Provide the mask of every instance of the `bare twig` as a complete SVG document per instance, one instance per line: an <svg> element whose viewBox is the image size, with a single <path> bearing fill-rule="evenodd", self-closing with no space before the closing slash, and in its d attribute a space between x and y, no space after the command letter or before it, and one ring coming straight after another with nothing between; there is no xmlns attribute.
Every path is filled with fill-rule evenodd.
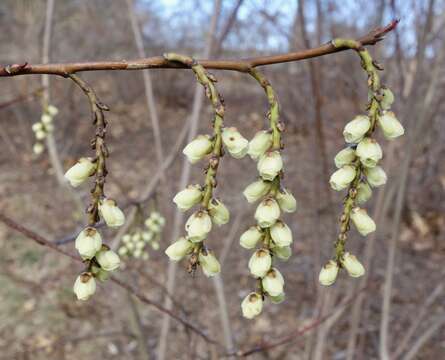
<svg viewBox="0 0 445 360"><path fill-rule="evenodd" d="M408 346L413 337L415 332L422 322L424 318L428 313L431 310L430 307L440 295L442 295L445 286L443 283L439 283L433 290L427 298L423 304L417 312L417 314L413 320L412 319L411 325L408 329L391 357L391 358L396 359L403 353Z"/></svg>
<svg viewBox="0 0 445 360"><path fill-rule="evenodd" d="M82 214L83 211L83 205L78 195L65 182L62 162L60 158L53 132L48 132L46 138L46 143L50 161L59 185L64 189L65 189L72 199ZM45 24L43 38L42 61L44 63L48 62L50 53L52 28L55 0L47 0L46 7L46 11ZM46 108L50 103L50 78L48 74L43 74L41 78L42 94L42 99L43 107Z"/></svg>
<svg viewBox="0 0 445 360"><path fill-rule="evenodd" d="M133 60L88 62L57 64L40 64L32 65L27 63L19 64L13 64L0 67L0 77L6 77L33 74L47 74L64 76L78 72L85 71L114 70L137 70L159 68L187 68L185 65L174 62L170 62L161 56ZM342 47L335 48L330 42L320 46L310 49L283 54L242 59L240 60L198 60L204 67L210 69L227 70L247 72L253 67L297 61L326 55L349 49ZM371 31L363 37L356 39L364 46L373 45L382 40L386 34L394 29L397 25L399 20L392 20L389 24L384 27L379 27Z"/></svg>
<svg viewBox="0 0 445 360"><path fill-rule="evenodd" d="M445 314L440 315L442 316L437 317L433 322L423 334L417 338L409 352L403 357L403 360L410 360L415 359L416 355L425 344L441 327L445 325Z"/></svg>

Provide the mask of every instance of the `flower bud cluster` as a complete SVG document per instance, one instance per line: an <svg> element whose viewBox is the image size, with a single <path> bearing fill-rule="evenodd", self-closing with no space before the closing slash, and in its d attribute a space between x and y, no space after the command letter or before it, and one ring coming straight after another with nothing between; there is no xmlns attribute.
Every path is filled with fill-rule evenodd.
<svg viewBox="0 0 445 360"><path fill-rule="evenodd" d="M367 115L359 115L345 125L343 134L347 147L338 152L334 159L337 169L330 177L330 186L337 191L348 189L348 194L345 200L341 221L340 231L335 245L336 255L334 260L330 260L320 271L319 280L322 285L330 285L334 283L340 268L345 268L351 277L360 277L365 273L365 269L355 256L345 251L345 245L351 220L359 233L364 236L376 231L376 225L373 219L368 215L367 211L359 207L372 197L372 188L386 184L387 177L383 169L378 165L383 156L382 148L373 136L375 128L379 126L385 138L394 139L404 134L404 128L390 109L395 97L391 90L381 85L375 68L375 64L366 49L360 49L358 52L362 60L362 66L368 74L368 82L370 97Z"/></svg>
<svg viewBox="0 0 445 360"><path fill-rule="evenodd" d="M111 228L122 226L126 220L123 212L117 205L116 201L105 196L104 189L107 174L106 159L109 154L105 142L106 128L107 124L104 113L109 108L99 101L92 87L75 74L70 74L69 77L84 93L88 97L91 109L94 128L94 136L90 143L95 154L94 158L83 157L63 175L74 188L84 183L90 177L94 176L94 185L90 192L91 196L91 201L86 210L88 217L88 226L80 232L75 242L75 247L84 261L86 268L76 279L73 290L79 300L87 300L96 292L96 279L103 281L109 278L109 273L118 269L121 263L119 255L110 249L107 245L103 243L101 235L95 226L102 218L106 225Z"/></svg>
<svg viewBox="0 0 445 360"><path fill-rule="evenodd" d="M107 245L103 244L102 238L98 230L92 226L89 226L80 232L75 241L75 247L83 260L87 267L85 271L77 278L73 289L76 295L79 300L87 300L93 295L96 289L95 278L101 281L105 281L109 277L109 273L119 268L121 262L118 254L111 250ZM121 209L117 206L115 200L104 198L99 205L99 212L108 226L111 227L121 226L125 220L125 216Z"/></svg>
<svg viewBox="0 0 445 360"><path fill-rule="evenodd" d="M257 162L257 169L260 177L245 188L243 194L249 203L259 202L254 215L257 224L247 229L240 237L240 245L246 249L256 249L248 262L249 270L252 276L257 279L257 290L248 294L241 303L242 314L246 318L251 319L260 314L266 297L274 303L280 303L284 298L284 279L281 273L274 265L274 257L286 261L290 256L293 239L291 230L287 224L280 219L282 213L293 213L296 209L296 200L289 190L282 187L281 180L283 169L283 161L281 155L281 131L278 125L279 114L277 101L272 88L264 77L256 70L251 73L260 83L268 94L272 94L270 100L270 110L268 115L271 127L270 129L257 132L249 144L248 155Z"/></svg>
<svg viewBox="0 0 445 360"><path fill-rule="evenodd" d="M159 250L159 242L160 236L165 225L165 219L158 211L152 211L149 217L145 220L144 225L133 228L132 231L126 234L122 238L122 244L117 253L122 256L146 260L149 258L149 247L154 250Z"/></svg>
<svg viewBox="0 0 445 360"><path fill-rule="evenodd" d="M35 155L40 155L44 151L45 147L42 141L47 137L49 133L53 132L54 128L53 121L54 117L58 114L59 110L53 105L48 105L50 106L46 106L42 114L39 122L35 122L32 126L32 129L34 133L36 140L35 144L33 146L33 151Z"/></svg>
<svg viewBox="0 0 445 360"><path fill-rule="evenodd" d="M220 264L213 252L208 249L204 244L213 226L226 224L230 218L230 214L226 206L214 196L214 190L217 184L216 178L218 167L225 150L234 158L239 159L247 154L248 142L235 127L223 127L224 107L222 99L215 86L216 79L203 67L196 61L188 57L176 54L165 54L164 56L167 60L181 62L191 67L195 74L199 83L204 86L206 95L209 99L214 110L213 131L213 135L199 135L184 148L183 153L192 165L208 156L208 164L204 184L191 184L177 193L173 200L179 210L186 211L199 206L189 217L185 224L186 234L170 245L165 251L166 255L173 261L178 261L189 255L189 272L193 273L200 265L204 274L208 277L214 276L220 272Z"/></svg>

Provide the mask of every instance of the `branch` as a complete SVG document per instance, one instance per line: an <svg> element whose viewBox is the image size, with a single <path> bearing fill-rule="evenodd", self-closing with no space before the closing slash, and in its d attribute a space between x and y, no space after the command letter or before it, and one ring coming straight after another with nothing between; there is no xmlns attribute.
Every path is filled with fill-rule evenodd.
<svg viewBox="0 0 445 360"><path fill-rule="evenodd" d="M137 297L141 302L154 307L159 311L165 314L179 322L187 328L194 332L207 342L213 344L219 345L219 343L208 336L196 326L192 324L185 319L170 310L165 308L160 304L148 298L139 290L130 285L126 282L111 276L110 281ZM0 212L0 222L2 222L10 228L19 232L26 237L36 242L40 245L47 247L76 261L81 262L83 261L75 255L59 248L58 246L31 230L18 223L4 214Z"/></svg>
<svg viewBox="0 0 445 360"><path fill-rule="evenodd" d="M188 68L185 64L169 61L161 56L132 60L87 62L79 63L51 64L39 64L33 65L26 63L0 66L0 77L7 77L20 75L39 74L44 74L57 75L66 77L70 74L83 71L116 70L134 70L164 68L183 68ZM302 60L326 55L349 49L346 47L336 47L329 42L318 47L300 51L277 55L265 56L236 60L197 60L201 65L208 69L227 70L246 72L255 67ZM395 29L400 20L396 19L384 27L379 27L371 31L364 36L356 40L363 46L373 45L382 40L386 34Z"/></svg>

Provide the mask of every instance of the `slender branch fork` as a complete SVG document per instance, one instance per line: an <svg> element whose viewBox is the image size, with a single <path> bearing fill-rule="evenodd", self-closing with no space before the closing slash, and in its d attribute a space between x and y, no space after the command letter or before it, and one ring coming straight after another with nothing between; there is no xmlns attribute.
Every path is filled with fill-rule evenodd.
<svg viewBox="0 0 445 360"><path fill-rule="evenodd" d="M6 77L22 75L39 74L44 74L57 75L65 77L78 72L88 71L111 70L126 70L187 68L186 64L170 61L161 56L152 57L133 60L88 62L57 64L39 64L33 65L26 63L0 66L0 77ZM201 65L208 69L239 71L240 72L248 72L253 68L260 66L297 61L326 55L350 49L346 47L337 48L330 42L320 46L300 51L277 55L256 57L238 60L197 60ZM364 36L356 40L363 46L373 45L384 39L385 35L396 27L399 21L398 19L394 19L388 25L374 29Z"/></svg>

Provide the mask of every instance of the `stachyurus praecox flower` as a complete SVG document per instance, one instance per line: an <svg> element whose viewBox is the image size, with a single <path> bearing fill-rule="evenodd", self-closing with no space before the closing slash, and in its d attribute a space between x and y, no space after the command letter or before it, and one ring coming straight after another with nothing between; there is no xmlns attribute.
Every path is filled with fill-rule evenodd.
<svg viewBox="0 0 445 360"><path fill-rule="evenodd" d="M297 205L296 199L289 190L283 187L281 182L284 165L281 153L284 146L281 140L281 133L285 128L279 120L279 106L274 91L269 82L258 70L252 69L249 73L256 79L266 92L269 103L269 110L267 116L271 128L258 131L250 142L248 153L252 159L257 161L257 168L260 178L247 186L242 194L250 204L260 200L254 215L257 224L250 227L240 236L240 246L246 249L256 249L250 258L248 265L251 275L257 279L257 291L249 294L243 301L241 305L243 316L250 319L260 314L263 307L263 302L267 298L273 303L279 303L284 300L284 280L282 275L274 265L273 260L277 258L286 261L292 254L291 246L293 239L291 229L280 217L284 213L291 213L296 211Z"/></svg>
<svg viewBox="0 0 445 360"><path fill-rule="evenodd" d="M351 221L361 235L366 236L376 231L376 224L366 211L358 206L367 202L372 196L372 187L377 187L385 184L387 180L385 172L378 164L383 157L383 150L373 136L377 126L381 129L385 138L394 139L404 134L404 128L390 109L394 101L394 96L390 89L381 85L378 73L379 69L366 49L354 40L336 39L331 42L336 47L349 47L355 50L360 55L362 68L366 71L368 78L368 95L367 114L357 116L345 125L343 132L344 138L349 145L337 153L334 160L337 169L331 176L329 182L332 188L337 191L348 189L346 197L343 201L343 210L340 219L340 230L334 244L335 248L335 257L322 268L319 275L319 282L323 285L330 285L335 282L339 270L345 268L351 277L358 277L364 275L365 269L355 256L346 251L346 242Z"/></svg>
<svg viewBox="0 0 445 360"><path fill-rule="evenodd" d="M70 168L65 174L64 176L70 183L73 187L77 187L95 173L96 169L96 163L93 162L91 158L80 158L77 163Z"/></svg>

